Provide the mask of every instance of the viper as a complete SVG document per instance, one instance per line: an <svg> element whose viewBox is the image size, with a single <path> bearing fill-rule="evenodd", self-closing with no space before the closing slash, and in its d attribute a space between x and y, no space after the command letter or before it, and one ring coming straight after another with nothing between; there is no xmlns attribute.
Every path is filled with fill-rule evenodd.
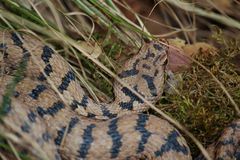
<svg viewBox="0 0 240 160"><path fill-rule="evenodd" d="M148 110L149 106L128 88L114 81L114 89L115 99L110 103L100 103L94 102L81 86L73 70L66 60L62 57L52 48L34 36L23 33L19 33L8 31L0 31L0 65L1 69L0 80L0 103L4 113L2 127L9 132L18 136L22 140L17 142L19 147L27 150L37 159L109 159L156 159L167 160L174 159L185 160L192 159L190 150L184 137L180 134L178 130L165 120L155 116L141 113ZM156 41L152 41L149 43L145 43L139 52L127 61L118 74L122 81L127 84L149 102L154 103L161 97L164 86L168 51L168 47ZM209 147L209 153L213 159L240 159L240 120L237 120L228 127L218 141ZM199 155L198 159L203 158Z"/></svg>

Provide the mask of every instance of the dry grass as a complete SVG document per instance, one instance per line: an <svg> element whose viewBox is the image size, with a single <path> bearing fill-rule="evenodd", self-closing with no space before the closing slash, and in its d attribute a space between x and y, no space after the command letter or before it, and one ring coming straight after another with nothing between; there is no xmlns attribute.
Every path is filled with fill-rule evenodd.
<svg viewBox="0 0 240 160"><path fill-rule="evenodd" d="M28 5L34 7L33 12L18 6L8 0L4 0L6 4L6 9L0 9L0 14L3 24L2 28L24 28L25 31L41 33L42 39L50 43L54 44L57 49L71 64L76 71L81 82L95 100L109 100L113 98L112 89L112 81L115 79L124 85L115 73L122 62L130 57L130 54L134 53L141 44L144 38L151 39L153 36L145 29L144 24L141 20L155 22L148 17L143 17L132 11L126 4L122 3L127 9L134 13L141 27L134 24L119 11L116 7L111 4L101 6L97 1L91 0L91 3L76 0L77 7L70 6L71 11L68 11L56 1L52 1L47 3L34 4L26 1ZM180 123L182 124L205 145L210 143L216 140L223 128L232 120L236 117L231 102L219 85L206 71L195 63L190 69L181 74L182 80L178 89L179 95L170 95L166 94L158 103L157 108L153 105L149 104L155 111L151 111L155 114L158 113L173 123L186 134L191 137L192 136ZM235 67L231 62L231 58L240 51L238 47L239 42L235 40L229 40L223 35L217 35L208 31L208 33L216 36L208 41L217 43L221 48L218 55L212 56L204 53L200 54L195 58L211 71L224 86L236 103L240 104L240 86L239 72L235 71ZM172 22L166 21L165 27L170 29L164 35L178 36L183 37L190 43L200 38L196 35L206 32L201 29L199 34L195 32L197 27L195 13L191 13L193 18L188 25L189 15L185 15L185 11L176 11L165 2L165 8L168 8L165 14L173 19L174 24L178 24L179 28L173 27ZM8 153L12 151L4 138L1 140L1 149ZM103 49L99 54L92 56L92 53L87 51L98 47ZM189 140L192 147L193 155L196 156L199 152L194 143ZM88 46L83 45L75 40L81 39L88 42ZM95 27L94 22L103 28L93 33ZM225 19L225 16L218 14L219 19ZM47 6L49 15L45 14L46 9L43 5ZM240 24L236 23L232 26L229 22L230 28ZM164 114L163 111L174 118L173 119ZM22 13L22 17L18 17L18 13ZM129 46L134 49L129 51ZM88 23L89 18L92 23ZM21 159L26 159L22 155ZM54 6L58 6L57 10ZM193 9L191 12L197 11ZM203 23L200 25L208 25ZM108 34L102 34L103 32Z"/></svg>

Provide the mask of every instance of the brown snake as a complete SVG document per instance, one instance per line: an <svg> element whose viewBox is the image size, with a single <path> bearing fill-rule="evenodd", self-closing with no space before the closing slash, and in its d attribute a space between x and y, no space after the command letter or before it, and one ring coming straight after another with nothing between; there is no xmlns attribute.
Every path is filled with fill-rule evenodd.
<svg viewBox="0 0 240 160"><path fill-rule="evenodd" d="M24 140L18 143L34 155L36 159L44 158L60 160L61 159L137 159L141 158L148 159L178 159L183 160L192 159L189 148L185 140L177 130L166 121L152 115L141 114L140 112L146 111L149 107L139 98L128 89L115 82L114 87L115 99L112 103L108 104L103 103L99 104L95 103L83 90L68 63L52 49L33 36L1 31L0 36L1 40L0 45L0 66L2 71L0 77L0 101L3 105L3 98L9 88L9 84L16 76L17 71L22 64L25 64L26 68L17 83L12 94L10 103L4 106L5 110L4 122L1 126L5 129L16 134ZM167 57L168 48L157 42L153 42L144 45L139 53L128 61L118 75L121 79L146 99L152 103L156 102L162 94L164 83L164 74ZM239 146L240 134L240 120L233 122L225 131L223 135L216 144L213 144L209 150L213 159L240 159L240 150ZM46 157L41 156L42 150ZM54 90L52 86L57 87Z"/></svg>

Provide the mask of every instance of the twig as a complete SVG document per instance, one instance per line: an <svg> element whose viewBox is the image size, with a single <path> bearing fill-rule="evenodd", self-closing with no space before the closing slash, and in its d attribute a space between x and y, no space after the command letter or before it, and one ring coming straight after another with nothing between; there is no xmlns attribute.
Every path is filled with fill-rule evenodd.
<svg viewBox="0 0 240 160"><path fill-rule="evenodd" d="M233 19L229 17L223 16L219 14L212 12L207 11L200 8L196 7L193 5L189 3L184 2L179 0L167 0L165 1L184 10L191 12L193 12L200 16L206 17L217 21L228 26L238 28L236 29L240 29L240 23L234 19Z"/></svg>

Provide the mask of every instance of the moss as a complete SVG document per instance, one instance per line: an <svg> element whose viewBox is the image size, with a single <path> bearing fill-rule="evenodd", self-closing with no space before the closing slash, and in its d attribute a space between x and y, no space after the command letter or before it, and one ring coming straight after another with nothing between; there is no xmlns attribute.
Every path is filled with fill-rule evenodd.
<svg viewBox="0 0 240 160"><path fill-rule="evenodd" d="M193 64L192 67L181 75L183 79L179 88L178 88L180 95L166 95L165 100L169 104L159 105L159 107L183 124L206 146L215 141L220 135L222 131L232 120L236 118L235 111L229 100L220 87L206 71L196 64ZM236 40L219 40L225 37L218 37L218 42L222 47L217 55L213 56L206 53L199 54L194 58L197 60L209 69L224 85L237 104L240 104L239 94L240 86L240 79L236 66L231 63L231 58L239 52L239 47L240 42ZM189 138L187 139L190 144L191 150L194 157L198 155L199 151Z"/></svg>

